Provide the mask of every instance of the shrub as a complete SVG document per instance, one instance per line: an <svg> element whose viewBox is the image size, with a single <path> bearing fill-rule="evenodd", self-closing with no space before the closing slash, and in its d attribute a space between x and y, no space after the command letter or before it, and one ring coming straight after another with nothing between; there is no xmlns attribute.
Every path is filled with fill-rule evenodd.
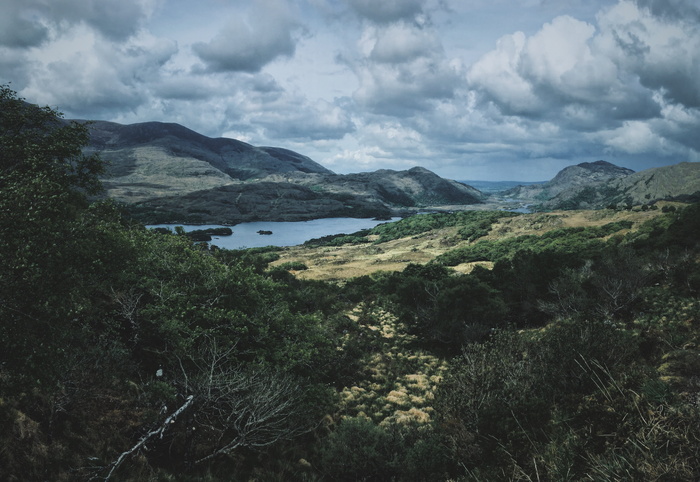
<svg viewBox="0 0 700 482"><path fill-rule="evenodd" d="M295 271L307 270L308 266L304 263L300 261L288 261L290 262L286 262L279 265L278 268L290 271L294 270Z"/></svg>

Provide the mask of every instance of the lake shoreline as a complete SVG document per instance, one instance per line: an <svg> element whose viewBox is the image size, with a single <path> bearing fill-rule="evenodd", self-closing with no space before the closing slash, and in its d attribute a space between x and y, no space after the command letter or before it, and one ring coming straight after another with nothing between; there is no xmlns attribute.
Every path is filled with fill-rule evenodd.
<svg viewBox="0 0 700 482"><path fill-rule="evenodd" d="M369 229L377 225L402 219L401 217L394 217L388 220L379 220L375 218L322 218L304 221L260 221L230 225L194 224L178 224L174 223L145 225L148 229L166 228L173 232L177 226L182 227L185 233L203 229L211 229L225 227L232 228L233 234L224 236L212 236L208 244L225 249L242 249L273 246L284 247L301 245L308 240L330 235L349 234L365 229Z"/></svg>

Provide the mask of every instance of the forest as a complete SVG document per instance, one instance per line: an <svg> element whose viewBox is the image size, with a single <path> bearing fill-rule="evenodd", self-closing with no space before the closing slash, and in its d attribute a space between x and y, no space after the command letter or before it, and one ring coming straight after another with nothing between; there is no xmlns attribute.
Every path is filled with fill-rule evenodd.
<svg viewBox="0 0 700 482"><path fill-rule="evenodd" d="M82 151L89 139L85 125L64 121L58 111L24 103L8 85L0 87L0 363L0 479L9 481L58 480L190 481L257 480L314 481L539 481L700 480L700 204L657 205L658 215L638 227L619 221L599 227L553 229L542 235L484 239L497 219L517 214L484 211L418 215L365 232L312 241L315 246L381 242L454 225L469 245L451 250L427 264L410 264L402 271L383 271L338 282L299 279L292 271L305 268L296 263L272 266L280 249L217 250L181 234L151 231L131 219L119 204L98 198L103 161ZM467 274L455 272L453 265L471 261L489 261Z"/></svg>

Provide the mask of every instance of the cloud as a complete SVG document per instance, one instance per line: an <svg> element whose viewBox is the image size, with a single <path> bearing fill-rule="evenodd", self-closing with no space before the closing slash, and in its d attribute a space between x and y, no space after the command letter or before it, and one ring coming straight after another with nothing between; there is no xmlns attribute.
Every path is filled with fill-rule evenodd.
<svg viewBox="0 0 700 482"><path fill-rule="evenodd" d="M517 32L513 34L505 36L498 40L495 50L489 52L471 66L467 75L467 79L472 88L484 95L488 101L493 102L501 108L505 114L517 115L522 114L534 113L540 111L540 102L534 91L534 85L526 78L519 71L526 41L525 33Z"/></svg>
<svg viewBox="0 0 700 482"><path fill-rule="evenodd" d="M637 121L625 121L621 127L608 131L604 131L599 134L604 144L614 149L613 150L631 154L638 154L646 152L662 153L664 141L661 137L655 134L648 123Z"/></svg>
<svg viewBox="0 0 700 482"><path fill-rule="evenodd" d="M696 22L700 20L700 7L692 0L633 0L639 8L646 9L653 15L660 18L673 21L680 20L686 21L691 20Z"/></svg>
<svg viewBox="0 0 700 482"><path fill-rule="evenodd" d="M24 89L31 80L31 73L35 64L27 55L25 51L0 46L0 83L12 82L11 87L17 91Z"/></svg>
<svg viewBox="0 0 700 482"><path fill-rule="evenodd" d="M603 100L624 102L623 86L618 84L618 69L611 60L597 55L592 44L595 28L591 25L568 16L561 16L546 24L534 35L527 37L521 31L499 39L496 50L485 55L470 68L468 78L470 85L500 106L505 114L533 116L549 115L555 110L566 108L581 111L592 105L601 105Z"/></svg>
<svg viewBox="0 0 700 482"><path fill-rule="evenodd" d="M605 53L627 72L638 77L641 84L648 89L661 91L670 101L693 107L700 107L700 84L697 80L700 75L700 33L696 22L667 13L662 16L655 16L649 8L639 8L634 2L622 1L602 15L599 20L602 31L600 42L606 49ZM682 2L650 2L655 4L676 5L687 5Z"/></svg>
<svg viewBox="0 0 700 482"><path fill-rule="evenodd" d="M606 126L619 125L620 120L650 118L659 115L660 109L651 92L640 83L639 76L633 74L614 56L609 55L603 33L598 32L594 26L567 16L559 16L529 37L520 32L500 38L495 50L486 54L470 67L467 77L470 87L480 95L483 102L491 102L505 115L516 115L534 118L550 118L572 128L593 130Z"/></svg>
<svg viewBox="0 0 700 482"><path fill-rule="evenodd" d="M355 130L355 125L347 111L338 106L321 100L311 103L303 99L302 101L283 112L268 110L263 114L257 116L256 124L264 127L266 137L270 139L284 139L294 141L340 139Z"/></svg>
<svg viewBox="0 0 700 482"><path fill-rule="evenodd" d="M123 41L136 34L155 6L155 0L51 0L47 2L42 2L38 0L29 0L29 3L40 3L48 6L47 13L53 21L61 23L66 22L70 24L84 23L90 26L110 40Z"/></svg>
<svg viewBox="0 0 700 482"><path fill-rule="evenodd" d="M395 24L378 27L368 25L364 30L359 45L357 58L345 57L341 59L348 64L358 78L359 86L352 96L358 104L375 114L404 117L428 110L436 100L451 97L460 81L460 63L450 61L446 56L439 37L430 23L421 24L400 22Z"/></svg>
<svg viewBox="0 0 700 482"><path fill-rule="evenodd" d="M214 72L258 72L267 64L279 57L290 57L295 53L296 41L293 34L300 26L284 2L280 0L267 0L256 3L246 16L238 15L230 19L228 23L211 41L194 43L192 47L196 55Z"/></svg>
<svg viewBox="0 0 700 482"><path fill-rule="evenodd" d="M21 0L7 0L3 13L0 17L0 45L15 48L26 48L38 46L45 42L49 36L49 30L46 25L37 19L35 14L25 1Z"/></svg>
<svg viewBox="0 0 700 482"><path fill-rule="evenodd" d="M407 169L416 165L414 161L408 161L396 158L391 151L385 150L377 146L360 146L343 150L325 159L323 164L340 173L356 172L375 170L379 168L388 168L400 170Z"/></svg>
<svg viewBox="0 0 700 482"><path fill-rule="evenodd" d="M373 113L401 117L411 116L430 109L436 100L452 96L456 84L459 80L458 73L449 63L439 60L420 58L408 63L397 65L369 64L359 72L361 87L353 94L356 102Z"/></svg>
<svg viewBox="0 0 700 482"><path fill-rule="evenodd" d="M52 45L52 50L45 55L52 60L37 63L32 68L31 81L23 91L24 95L38 103L59 106L73 116L92 118L107 118L126 110L133 110L149 100L150 92L149 86L160 79L162 66L173 56L177 49L173 42L147 37L135 38L123 45L114 44L99 37L92 30L82 27L73 32L73 36ZM83 44L84 48L75 47Z"/></svg>
<svg viewBox="0 0 700 482"><path fill-rule="evenodd" d="M413 60L420 57L429 57L442 52L442 47L438 38L431 32L403 23L391 25L379 31L370 55L371 60L380 63L386 63L397 64Z"/></svg>
<svg viewBox="0 0 700 482"><path fill-rule="evenodd" d="M347 0L352 9L362 17L377 23L389 23L401 20L410 20L422 12L422 8L423 0L384 0L380 1L372 0Z"/></svg>
<svg viewBox="0 0 700 482"><path fill-rule="evenodd" d="M683 8L669 10L673 6L689 6L684 2L651 2L623 0L598 12L595 25L567 16L556 17L531 35L519 32L503 36L492 51L485 54L468 69L467 80L470 94L454 96L465 104L461 115L452 101L452 112L441 117L452 120L448 125L437 117L433 121L433 129L440 129L446 142L454 141L455 150L463 149L478 156L508 158L516 151L521 159L573 159L588 156L646 165L652 162L670 162L682 159L697 159L700 142L695 134L700 128L700 86L696 80L700 75L700 32L694 19L682 16ZM498 138L504 145L489 143Z"/></svg>
<svg viewBox="0 0 700 482"><path fill-rule="evenodd" d="M124 41L138 33L145 21L155 8L154 0L4 0L3 14L0 18L0 45L17 48L37 47L81 24L88 26L108 39L115 41Z"/></svg>
<svg viewBox="0 0 700 482"><path fill-rule="evenodd" d="M127 123L154 120L177 122L209 136L235 135L256 144L290 147L340 171L423 165L451 178L500 177L499 171L524 179L546 179L568 164L601 158L632 167L699 158L700 146L700 11L696 0L605 0L558 2L546 0L386 0L301 0L202 0L194 10L187 0L5 0L0 3L0 83L8 82L28 100L57 107L71 117L103 119Z"/></svg>

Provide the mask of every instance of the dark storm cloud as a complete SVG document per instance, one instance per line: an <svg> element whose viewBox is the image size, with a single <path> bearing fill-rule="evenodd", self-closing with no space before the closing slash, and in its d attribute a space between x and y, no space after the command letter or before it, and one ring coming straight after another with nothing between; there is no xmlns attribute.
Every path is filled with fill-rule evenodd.
<svg viewBox="0 0 700 482"><path fill-rule="evenodd" d="M0 45L18 48L36 47L49 40L52 32L63 31L81 23L91 27L112 41L124 41L138 32L149 12L145 2L137 0L3 0L3 14L0 18Z"/></svg>
<svg viewBox="0 0 700 482"><path fill-rule="evenodd" d="M653 1L644 2L638 1L637 4L649 4L648 8L641 8L638 17L629 17L621 13L615 14L617 10L622 10L622 6L612 10L603 20L602 37L608 36L615 41L610 43L611 48L607 53L621 68L638 76L641 84L651 90L661 92L669 102L678 103L691 107L700 107L700 84L697 80L700 76L700 32L698 25L699 17L685 13L693 11L698 12L698 8L686 2L674 1Z"/></svg>
<svg viewBox="0 0 700 482"><path fill-rule="evenodd" d="M24 89L31 79L31 67L33 64L27 57L25 51L10 48L0 47L0 83L12 82L12 88L18 91Z"/></svg>
<svg viewBox="0 0 700 482"><path fill-rule="evenodd" d="M48 29L36 16L23 0L6 0L5 11L0 17L0 45L15 48L26 48L40 45L48 39L49 33Z"/></svg>
<svg viewBox="0 0 700 482"><path fill-rule="evenodd" d="M137 0L51 0L47 2L36 2L45 4L48 8L47 12L54 21L73 23L83 22L92 27L107 38L116 41L121 41L125 40L138 32L148 14L145 2Z"/></svg>
<svg viewBox="0 0 700 482"><path fill-rule="evenodd" d="M641 8L646 8L655 16L670 20L690 20L696 22L700 21L700 7L695 0L633 0Z"/></svg>
<svg viewBox="0 0 700 482"><path fill-rule="evenodd" d="M290 57L295 53L296 41L292 33L300 27L282 1L273 0L257 3L247 17L235 16L228 23L211 41L194 43L192 47L195 53L207 66L209 70L216 72L258 72L266 65L279 57Z"/></svg>

